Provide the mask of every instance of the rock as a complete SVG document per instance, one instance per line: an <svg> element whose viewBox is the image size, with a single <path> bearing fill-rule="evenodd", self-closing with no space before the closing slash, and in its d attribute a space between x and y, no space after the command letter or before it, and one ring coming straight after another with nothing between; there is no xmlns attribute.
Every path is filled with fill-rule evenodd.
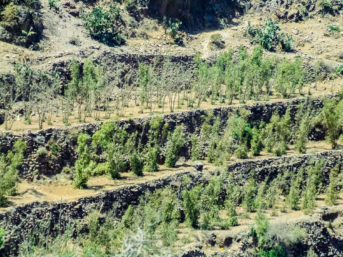
<svg viewBox="0 0 343 257"><path fill-rule="evenodd" d="M196 170L201 172L202 170L203 172L203 167L204 167L203 163L199 161L195 161L193 165L192 165Z"/></svg>

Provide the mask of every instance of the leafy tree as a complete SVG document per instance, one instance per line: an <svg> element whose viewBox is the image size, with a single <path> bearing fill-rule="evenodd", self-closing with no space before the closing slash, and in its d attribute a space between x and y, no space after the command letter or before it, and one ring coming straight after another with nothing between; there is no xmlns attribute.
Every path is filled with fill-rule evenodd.
<svg viewBox="0 0 343 257"><path fill-rule="evenodd" d="M142 176L143 174L143 165L144 167L143 161L139 154L135 151L131 154L130 159L130 166L133 173L138 176Z"/></svg>
<svg viewBox="0 0 343 257"><path fill-rule="evenodd" d="M270 225L269 222L268 218L260 211L256 214L255 221L254 229L256 233L257 238L259 247L263 247L265 244L267 240L267 233Z"/></svg>
<svg viewBox="0 0 343 257"><path fill-rule="evenodd" d="M256 204L255 199L257 192L257 186L255 181L253 177L252 176L244 186L243 199L243 205L245 209L247 212L251 212L256 210Z"/></svg>
<svg viewBox="0 0 343 257"><path fill-rule="evenodd" d="M96 166L96 164L91 160L89 146L90 140L90 136L86 134L82 133L80 133L78 137L78 144L77 148L78 158L76 162L75 163L75 174L73 184L75 188L77 188L82 189L87 187L87 183L89 179L90 174L92 171Z"/></svg>
<svg viewBox="0 0 343 257"><path fill-rule="evenodd" d="M334 100L325 100L324 102L324 106L321 113L318 117L322 124L325 128L327 132L326 134L326 138L331 145L332 149L336 149L337 147L337 141L341 133L342 129L342 122L341 115L343 108L343 101L341 101L337 104L338 103Z"/></svg>
<svg viewBox="0 0 343 257"><path fill-rule="evenodd" d="M150 146L147 150L144 161L144 166L143 170L149 172L153 172L158 171L158 162L159 150L157 146Z"/></svg>
<svg viewBox="0 0 343 257"><path fill-rule="evenodd" d="M299 209L300 197L301 197L300 188L302 180L302 173L299 173L297 177L292 179L289 193L287 197L287 202L292 210L297 210Z"/></svg>
<svg viewBox="0 0 343 257"><path fill-rule="evenodd" d="M201 205L199 203L200 194L202 190L202 189L201 185L200 185L188 191L187 190L182 193L183 199L183 207L185 212L186 220L187 224L191 227L195 228L198 226L198 222L200 215L200 209Z"/></svg>
<svg viewBox="0 0 343 257"><path fill-rule="evenodd" d="M275 77L275 90L284 97L288 97L293 94L298 90L300 94L304 84L305 74L303 69L302 58L296 58L293 62L288 60L284 59L277 65Z"/></svg>
<svg viewBox="0 0 343 257"><path fill-rule="evenodd" d="M338 198L339 193L338 192L337 185L338 187L338 174L339 168L337 165L335 168L331 169L330 176L330 182L326 191L325 202L330 205L334 205L336 202Z"/></svg>
<svg viewBox="0 0 343 257"><path fill-rule="evenodd" d="M181 125L175 128L174 132L169 134L168 136L168 140L166 144L166 158L165 163L167 167L175 167L176 162L178 157L180 153L181 148L184 146L185 142L185 136L184 131L183 133L184 127Z"/></svg>
<svg viewBox="0 0 343 257"><path fill-rule="evenodd" d="M304 191L303 192L303 196L302 207L306 214L307 213L311 213L316 206L316 199L317 191L315 183L315 176L311 175L309 177L308 175L306 186Z"/></svg>
<svg viewBox="0 0 343 257"><path fill-rule="evenodd" d="M251 152L253 155L254 156L258 156L262 150L263 148L263 144L259 129L255 127L252 130L251 150Z"/></svg>
<svg viewBox="0 0 343 257"><path fill-rule="evenodd" d="M6 206L8 203L7 196L16 194L16 186L18 179L18 172L22 164L24 157L25 152L27 147L25 142L21 140L17 140L14 144L12 150L8 152L6 156L4 155L0 155L0 206Z"/></svg>
<svg viewBox="0 0 343 257"><path fill-rule="evenodd" d="M265 147L268 152L272 152L278 156L285 154L287 149L287 144L291 133L290 128L291 121L290 118L290 112L288 109L286 113L282 118L276 113L274 113L269 123L265 127L262 132L263 142Z"/></svg>

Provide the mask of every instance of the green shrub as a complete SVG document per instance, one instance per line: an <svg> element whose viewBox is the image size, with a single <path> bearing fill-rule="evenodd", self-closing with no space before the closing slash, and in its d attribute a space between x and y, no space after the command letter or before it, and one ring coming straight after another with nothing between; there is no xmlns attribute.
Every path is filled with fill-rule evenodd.
<svg viewBox="0 0 343 257"><path fill-rule="evenodd" d="M244 186L243 198L243 202L242 203L244 207L247 212L251 212L256 210L256 204L255 199L257 192L257 186L255 181L253 177L252 176Z"/></svg>
<svg viewBox="0 0 343 257"><path fill-rule="evenodd" d="M313 175L309 175L311 176L308 176L305 190L303 192L303 196L302 207L305 213L309 213L313 212L313 211L316 206L316 201L317 191L315 183L315 178Z"/></svg>
<svg viewBox="0 0 343 257"><path fill-rule="evenodd" d="M90 136L86 134L82 133L78 135L78 144L77 148L78 158L75 163L75 172L73 184L75 188L77 188L82 189L87 187L87 183L90 175L93 169L95 169L96 165L91 159L90 154L89 146L90 140Z"/></svg>
<svg viewBox="0 0 343 257"><path fill-rule="evenodd" d="M119 45L125 43L125 39L120 33L116 25L117 21L121 19L120 12L120 8L117 6L111 5L109 10L106 10L101 7L94 8L92 11L84 15L83 18L85 22L85 27L89 32L92 38L98 41L110 46Z"/></svg>
<svg viewBox="0 0 343 257"><path fill-rule="evenodd" d="M7 196L16 194L16 187L18 179L18 172L22 164L24 157L25 152L27 147L25 141L17 140L14 144L12 150L8 152L6 156L4 155L0 155L0 207L5 207L8 203Z"/></svg>
<svg viewBox="0 0 343 257"><path fill-rule="evenodd" d="M56 0L49 0L49 7L50 9L55 8L53 9L58 9L57 2Z"/></svg>
<svg viewBox="0 0 343 257"><path fill-rule="evenodd" d="M268 250L261 250L256 253L258 257L286 257L287 255L286 251L280 246L279 246L274 249Z"/></svg>
<svg viewBox="0 0 343 257"><path fill-rule="evenodd" d="M169 134L168 136L168 140L166 144L166 156L165 165L168 167L175 167L176 162L178 157L180 153L181 148L184 146L185 142L185 136L184 131L183 133L184 127L181 125L175 128L174 132Z"/></svg>
<svg viewBox="0 0 343 257"><path fill-rule="evenodd" d="M327 141L331 144L332 149L336 149L337 147L337 141L341 133L342 129L342 124L341 119L340 119L343 108L343 100L338 103L334 100L325 100L324 102L324 106L321 113L318 118L323 126L325 127L326 131L326 137Z"/></svg>
<svg viewBox="0 0 343 257"><path fill-rule="evenodd" d="M93 134L92 139L92 144L93 148L101 148L102 150L106 150L108 145L111 143L112 139L113 136L117 128L115 124L116 123L110 122L106 122L108 123L104 123L98 131Z"/></svg>
<svg viewBox="0 0 343 257"><path fill-rule="evenodd" d="M260 133L260 132L257 128L253 128L252 131L251 149L251 152L253 156L258 156L262 150L263 148L263 144L262 139Z"/></svg>
<svg viewBox="0 0 343 257"><path fill-rule="evenodd" d="M339 65L341 66L337 67L336 71L338 73L336 74L343 75L343 65Z"/></svg>
<svg viewBox="0 0 343 257"><path fill-rule="evenodd" d="M237 158L242 159L246 159L248 156L248 150L246 146L244 145L239 146L237 149L236 149L234 153Z"/></svg>
<svg viewBox="0 0 343 257"><path fill-rule="evenodd" d="M256 216L255 219L254 231L255 231L259 247L264 247L268 240L267 235L267 234L269 227L270 226L268 218L260 211L259 211Z"/></svg>
<svg viewBox="0 0 343 257"><path fill-rule="evenodd" d="M144 166L142 158L139 155L135 150L131 155L130 158L130 166L133 173L137 176L142 176L143 174L143 166Z"/></svg>
<svg viewBox="0 0 343 257"><path fill-rule="evenodd" d="M289 193L287 197L287 202L292 210L297 210L299 209L300 199L301 197L300 188L302 180L302 173L299 177L299 175L295 178L292 179Z"/></svg>
<svg viewBox="0 0 343 257"><path fill-rule="evenodd" d="M125 154L123 151L124 146L122 145L118 145L114 143L112 143L108 146L107 153L107 168L106 172L108 176L112 179L116 179L120 178L120 173L125 171L127 164L125 156Z"/></svg>
<svg viewBox="0 0 343 257"><path fill-rule="evenodd" d="M134 210L132 206L133 205L129 205L129 206L122 218L121 222L126 228L130 228L134 223Z"/></svg>
<svg viewBox="0 0 343 257"><path fill-rule="evenodd" d="M280 28L277 22L275 22L270 18L269 17L267 21L265 24L262 28L256 28L252 26L250 22L248 22L247 33L252 39L256 41L265 49L269 51L273 50L280 44L283 50L288 51L292 50L293 41L292 37L290 35L283 33L279 34Z"/></svg>
<svg viewBox="0 0 343 257"><path fill-rule="evenodd" d="M200 215L200 209L201 205L199 203L200 194L202 190L202 189L201 185L200 185L188 191L187 190L182 193L183 199L183 207L185 212L186 222L190 227L196 228L198 225L198 223Z"/></svg>
<svg viewBox="0 0 343 257"><path fill-rule="evenodd" d="M4 228L3 230L0 226L0 249L2 249L4 244L4 238L6 234L4 230Z"/></svg>
<svg viewBox="0 0 343 257"><path fill-rule="evenodd" d="M291 133L290 128L291 123L290 116L290 112L288 109L286 113L282 118L276 113L273 114L269 123L265 127L262 131L263 144L268 152L271 152L278 156L285 154L287 149L287 145Z"/></svg>
<svg viewBox="0 0 343 257"><path fill-rule="evenodd" d="M296 58L294 62L284 59L277 65L275 77L275 87L276 91L284 97L288 97L293 94L298 90L300 94L304 84L304 71L302 62L301 58Z"/></svg>
<svg viewBox="0 0 343 257"><path fill-rule="evenodd" d="M325 202L330 205L334 205L336 202L338 198L339 194L337 187L338 185L338 174L339 168L337 165L335 168L331 169L330 176L330 182L328 187L326 191Z"/></svg>
<svg viewBox="0 0 343 257"><path fill-rule="evenodd" d="M192 144L191 153L191 157L192 161L200 160L202 157L202 145L201 140L197 135L193 134L191 136L191 146Z"/></svg>
<svg viewBox="0 0 343 257"><path fill-rule="evenodd" d="M154 172L159 170L158 163L159 150L157 146L153 147L149 147L144 157L144 166L143 170L147 172Z"/></svg>
<svg viewBox="0 0 343 257"><path fill-rule="evenodd" d="M135 1L137 0L125 0L125 9L130 13L132 13L137 10L137 5L139 4Z"/></svg>

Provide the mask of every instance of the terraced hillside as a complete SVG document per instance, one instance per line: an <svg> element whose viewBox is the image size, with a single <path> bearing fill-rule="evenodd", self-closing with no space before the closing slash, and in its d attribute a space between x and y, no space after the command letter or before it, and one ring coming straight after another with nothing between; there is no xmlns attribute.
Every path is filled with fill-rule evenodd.
<svg viewBox="0 0 343 257"><path fill-rule="evenodd" d="M3 0L0 4L0 256L239 256L286 257L343 256L342 201L343 174L342 169L343 96L341 87L343 82L343 2L338 0L298 1L233 1L123 0L119 1L51 0Z"/></svg>

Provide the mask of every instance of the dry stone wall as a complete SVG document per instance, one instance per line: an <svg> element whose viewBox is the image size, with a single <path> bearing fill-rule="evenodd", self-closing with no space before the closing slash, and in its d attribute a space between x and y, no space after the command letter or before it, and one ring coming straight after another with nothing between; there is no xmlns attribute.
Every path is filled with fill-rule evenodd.
<svg viewBox="0 0 343 257"><path fill-rule="evenodd" d="M21 139L27 143L27 149L25 159L19 174L22 178L31 179L38 175L54 175L60 173L65 165L73 166L77 156L75 151L76 147L78 133L83 132L92 135L100 128L103 122L98 122L67 128L51 128L34 132L28 131L22 134L18 135L9 132L0 134L0 153L5 153L11 149L16 140ZM224 126L229 117L235 113L240 109L247 109L252 113L248 121L252 124L262 121L268 122L275 111L282 115L289 109L293 122L297 111L300 105L307 102L311 104L311 110L318 111L322 108L323 103L321 98L310 99L306 98L293 99L293 100L270 103L259 103L251 105L230 106L204 110L196 110L177 113L169 114L163 116L163 124L168 123L168 130L172 132L177 125L184 124L187 135L196 132L196 129L201 127L203 121L202 117L209 113L213 113L214 118L219 117ZM147 140L147 133L149 130L149 122L151 118L137 118L124 121L117 121L118 125L125 128L130 133L137 132L142 135L143 141L143 145ZM40 157L36 153L39 147L47 147L52 144L57 145L58 153L46 156L44 158ZM325 131L319 127L313 130L310 134L310 140L322 140L325 136ZM184 149L183 154L186 159L189 155L189 143Z"/></svg>

